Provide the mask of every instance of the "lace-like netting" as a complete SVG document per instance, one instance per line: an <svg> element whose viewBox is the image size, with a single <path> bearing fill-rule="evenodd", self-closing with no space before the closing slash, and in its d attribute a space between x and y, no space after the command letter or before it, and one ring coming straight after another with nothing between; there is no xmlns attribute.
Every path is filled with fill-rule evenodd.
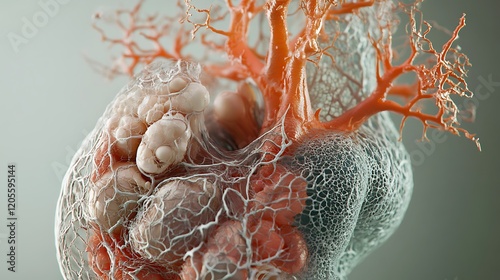
<svg viewBox="0 0 500 280"><path fill-rule="evenodd" d="M253 227L275 227L281 209L274 206L278 200L264 200L255 198L255 182L265 177L274 182L284 182L283 189L274 193L285 200L284 207L290 207L296 199L291 182L304 178L307 182L307 197L298 197L307 206L294 223L303 234L307 244L309 256L305 271L295 275L296 279L332 279L346 275L358 261L387 238L398 225L407 206L412 185L409 159L397 137L397 133L386 114L375 116L355 134L331 133L304 140L291 157L280 154L291 144L279 127L261 137L245 149L234 152L223 152L212 143L200 122L196 122L199 133L188 148L186 161L179 164L183 176L163 177L143 175L135 181L134 190L124 189L118 184L113 184L95 194L96 183L92 181L93 172L99 169L94 155L101 148L106 124L114 113L127 109L121 106L130 99L140 105L139 93L146 92L153 95L155 88L172 80L172 76L181 73L196 81L192 74L196 67L184 63L164 65L160 63L151 66L137 79L122 90L106 111L75 157L65 178L58 209L57 240L61 268L67 279L94 279L103 272L113 275L124 273L132 279L153 273L166 279L179 272L176 264L184 258L195 257L199 254L219 260L216 253L225 249L220 247L211 255L206 252L205 244L212 242L210 238L222 224L232 221L244 221L238 226L247 227L248 231L236 227L243 251L262 246L252 234ZM273 267L265 268L264 264L276 259L295 258L282 253L250 261L248 256L238 262L236 267L248 269L248 278L253 279L259 274L286 276L283 272ZM107 252L111 259L130 255L129 261L103 268L90 259L100 250ZM137 167L132 160L110 172L115 176ZM280 170L254 177L261 169L283 165L287 171ZM101 193L105 193L108 214L98 212L103 206L97 206ZM278 148L278 153L264 153L266 144ZM96 239L104 244L89 250L89 241ZM151 187L138 187L140 179L151 183ZM198 183L196 188L178 187L183 182L187 184ZM216 273L218 267L214 264L211 271L199 271L198 273ZM189 120L203 117L198 114L186 115ZM201 162L193 152L206 154ZM264 219L267 211L274 211L271 219ZM118 232L118 241L108 238ZM135 256L148 260L134 262ZM276 136L283 136L280 142L275 142ZM125 227L125 231L117 231L117 227ZM204 261L210 264L210 258L205 256ZM228 242L237 242L228 236ZM99 227L104 233L96 233Z"/></svg>
<svg viewBox="0 0 500 280"><path fill-rule="evenodd" d="M371 40L376 41L391 35L389 30L379 28L383 26L396 26L392 23L395 19L393 2L383 1L368 9L361 9L352 14L339 15L336 20L325 21L325 34L318 39L318 43L321 49L328 50L333 56L324 55L316 64L310 63L307 68L308 78L308 87L313 107L321 109L320 117L324 121L330 121L356 105L373 92L377 84L374 72L376 68L376 54Z"/></svg>
<svg viewBox="0 0 500 280"><path fill-rule="evenodd" d="M297 219L298 228L305 234L311 258L308 267L309 271L298 279L344 279L356 264L360 262L365 256L380 245L391 235L401 222L409 202L413 185L410 160L402 144L397 141L398 134L387 114L381 114L372 118L355 134L330 134L323 137L312 139L298 149L295 156L289 164L301 172L302 177L307 178L309 198L305 210Z"/></svg>
<svg viewBox="0 0 500 280"><path fill-rule="evenodd" d="M196 63L180 62L154 62L125 87L110 104L75 156L63 182L56 220L56 241L61 270L65 279L343 279L360 260L389 237L399 224L407 207L413 184L409 158L388 115L384 113L373 116L355 132L326 132L307 136L298 143L290 142L281 123L241 150L227 151L211 138L217 127L208 129L205 124L210 115L204 114L200 83L200 68ZM308 82L313 108L322 108L321 118L331 120L355 105L375 87L375 57L365 32L372 29L374 37L387 35L377 33L376 29L390 8L386 3L342 17L337 23L328 22L331 33L349 36L335 40L335 50L339 52L334 69L329 68L332 64L324 56L317 66L310 65Z"/></svg>
<svg viewBox="0 0 500 280"><path fill-rule="evenodd" d="M309 199L303 214L297 218L298 227L305 233L311 256L308 268L311 272L306 272L301 279L344 279L356 264L388 238L400 224L409 202L413 185L410 160L401 142L398 142L398 133L387 113L381 113L371 118L354 134L335 133L312 139L298 149L295 158L290 162L291 166L297 167L303 177L307 178ZM394 19L392 2L383 2L369 9L361 9L357 13L340 16L337 21L325 21L326 38L335 38L332 44L330 40L319 40L320 47L334 53L335 62L330 56L323 56L317 65L310 63L307 69L311 103L314 108L321 108L320 117L323 121L330 121L356 105L369 95L376 86L376 76L372 73L376 66L376 55L370 40L376 40L392 34L380 33L380 26L389 25Z"/></svg>
<svg viewBox="0 0 500 280"><path fill-rule="evenodd" d="M249 200L253 191L249 186L251 175L264 166L272 166L290 144L279 127L265 134L244 149L233 152L224 152L210 140L203 123L203 114L195 112L184 115L188 123L187 129L192 133L184 161L177 166L160 174L149 174L136 168L135 153L117 158L115 149L122 143L110 135L117 131L110 131L110 125L117 114L120 118L137 117L138 105L164 91L164 87L177 76L194 83L199 82L200 67L195 64L183 62L158 62L149 66L133 81L123 89L111 103L75 156L63 181L56 220L56 239L61 270L67 279L95 279L103 274L112 275L116 278L125 277L143 277L149 274L140 274L142 267L167 278L179 273L177 266L180 259L195 254L210 233L225 220L247 220L257 214L245 208L244 201ZM102 268L94 258L107 252L110 256L105 261L107 267ZM125 188L120 183L120 176L126 177L123 181L132 182L132 188ZM150 243L144 239L144 233L159 237ZM120 259L124 254L128 260L118 264L113 264L113 258ZM276 147L277 153L263 153L265 147ZM172 107L164 113L168 116L177 114L176 109ZM148 260L142 263L132 261L139 255ZM182 95L182 93L163 93L169 98ZM104 243L92 249L89 243L98 241ZM178 187L194 182L195 188ZM128 140L140 139L144 136L129 136ZM254 266L250 261L240 266L249 267ZM130 252L130 245L141 253ZM136 173L132 176L126 175L131 170ZM106 184L99 183L104 177ZM167 176L175 173L182 176ZM135 129L129 125L130 132ZM162 268L155 267L158 262ZM104 150L104 156L98 156Z"/></svg>

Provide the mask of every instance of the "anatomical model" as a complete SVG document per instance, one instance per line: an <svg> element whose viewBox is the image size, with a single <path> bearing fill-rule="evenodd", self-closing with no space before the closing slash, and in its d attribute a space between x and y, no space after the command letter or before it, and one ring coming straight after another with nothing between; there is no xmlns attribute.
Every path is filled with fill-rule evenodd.
<svg viewBox="0 0 500 280"><path fill-rule="evenodd" d="M428 128L445 130L458 135L463 134L480 146L477 138L459 126L461 115L451 96L472 97L464 79L469 61L453 44L466 19L460 18L448 41L437 48L426 38L432 26L421 18L417 3L406 5L384 0L373 1L294 1L288 0L186 1L173 5L180 11L177 17L143 15L141 2L131 10L118 10L112 20L122 30L122 37L107 36L101 21L106 17L97 14L95 26L104 41L122 47L123 53L106 70L108 74L124 73L133 77L110 104L75 156L64 180L57 213L56 234L60 267L65 279L306 279L345 279L354 266L389 237L400 224L409 202L413 185L410 159L388 114L394 112L403 116L400 131L408 117L422 121L424 137ZM397 26L406 35L396 49L394 41ZM165 9L166 2L160 2L157 10Z"/></svg>

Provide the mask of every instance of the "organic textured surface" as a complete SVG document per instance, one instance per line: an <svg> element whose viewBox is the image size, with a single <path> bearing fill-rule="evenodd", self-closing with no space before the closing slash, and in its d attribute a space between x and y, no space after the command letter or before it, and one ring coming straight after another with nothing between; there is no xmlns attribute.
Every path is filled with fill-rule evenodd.
<svg viewBox="0 0 500 280"><path fill-rule="evenodd" d="M410 160L386 111L403 114L400 130L409 116L421 120L425 134L427 128L440 128L456 134L462 133L479 146L478 138L459 127L458 108L449 95L472 97L465 82L467 57L451 46L466 22L463 16L451 37L438 52L426 37L431 25L418 19L418 4L396 5L391 1L299 1L282 0L226 2L227 11L220 7L204 9L187 0L179 26L173 18L140 17L141 2L130 11L118 9L116 23L124 33L123 39L112 39L99 27L103 40L126 48L118 66L109 69L113 75L120 70L130 75L143 63L145 68L126 85L110 104L75 156L63 182L56 220L56 240L61 271L66 279L169 279L173 280L264 279L344 280L356 264L387 239L400 224L409 202L413 185ZM399 65L393 58L392 37L398 24L397 14L408 16L406 43L410 53ZM184 51L189 42L199 42L207 48L201 59ZM177 31L172 50L159 43L170 27ZM149 51L141 47L130 36L137 31L155 47ZM420 101L433 98L437 108L435 113L421 110ZM256 46L250 46L248 33L251 23L258 23ZM411 84L398 84L399 76L412 72L417 79ZM197 34L207 29L200 39L189 41L186 36ZM226 54L227 62L219 61L214 54ZM129 15L129 26L120 19ZM228 22L227 32L218 27Z"/></svg>
<svg viewBox="0 0 500 280"><path fill-rule="evenodd" d="M411 167L408 156L401 143L397 142L397 132L386 114L371 119L360 129L359 133L349 135L339 134L331 134L308 141L299 148L291 165L299 169L303 177L307 179L309 200L304 211L297 221L299 229L305 234L311 258L308 268L311 272L306 273L301 279L344 279L354 266L389 237L400 223L409 202L413 185Z"/></svg>
<svg viewBox="0 0 500 280"><path fill-rule="evenodd" d="M157 63L149 67L122 91L110 105L75 157L65 179L59 207L57 231L61 266L68 279L92 279L105 272L120 278L116 273L146 277L150 274L165 277L179 272L179 264L183 258L204 253L203 264L211 263L203 243L221 245L210 237L229 221L238 222L238 226L231 225L232 230L238 232L236 241L229 235L223 237L242 246L237 254L244 255L247 249L257 250L261 247L259 234L265 234L258 228L279 232L281 240L304 237L308 253L306 270L295 276L299 279L333 279L345 276L359 260L388 237L400 222L408 203L412 185L410 163L401 143L397 142L397 132L386 114L375 116L356 133L334 132L303 139L292 155L262 154L262 147L270 143L279 148L280 154L291 144L284 133L282 143L274 143L275 134L283 133L279 126L244 149L234 152L221 150L210 138L203 124L203 115L196 112L183 115L191 133L184 162L179 162L174 171L166 169L162 176L140 172L140 163L133 162L133 156L121 153L119 148L135 139L133 134L122 140L113 138L120 126L116 128L114 118L121 115L120 120L140 117L133 107L156 95L177 76L196 83L200 69L196 65L180 62L176 63ZM247 256L229 260L234 265L219 268L225 270L240 268L248 270L248 275L263 273L282 275L279 270L262 268L260 264L296 257L286 254L287 250L251 259ZM259 197L256 185L267 184L266 179L277 185L271 197ZM133 261L112 264L116 257L141 255L139 266ZM295 188L301 188L301 181L307 181L306 194L296 194ZM217 265L207 266L201 274L217 273ZM216 253L223 249L218 248L212 253L220 267L221 257ZM302 234L284 232L295 225ZM176 97L175 93L164 93L165 100ZM103 243L96 248L91 244L96 238ZM177 111L166 111L165 115L178 115ZM266 174L256 176L255 172L264 169ZM134 131L134 126L126 124L127 131ZM176 172L176 177L166 177L169 173ZM145 138L134 146L143 146ZM154 122L145 129L144 133L154 126ZM96 228L104 231L97 234Z"/></svg>

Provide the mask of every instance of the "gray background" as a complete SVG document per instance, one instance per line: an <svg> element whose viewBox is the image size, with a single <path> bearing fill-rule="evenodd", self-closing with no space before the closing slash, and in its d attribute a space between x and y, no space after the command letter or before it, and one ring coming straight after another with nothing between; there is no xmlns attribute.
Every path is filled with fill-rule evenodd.
<svg viewBox="0 0 500 280"><path fill-rule="evenodd" d="M0 279L61 279L56 261L53 230L55 209L63 173L84 135L90 131L108 103L125 82L124 77L109 82L92 70L83 58L85 53L92 57L107 57L109 52L100 42L97 34L90 26L90 17L103 3L112 8L118 1L72 1L59 5L59 10L16 52L8 38L10 31L20 35L24 17L29 19L42 10L37 1L2 1L0 5L0 132ZM391 239L356 268L349 280L434 280L500 279L500 218L500 159L499 136L500 76L498 51L500 20L493 1L464 1L440 0L423 3L425 18L438 21L444 27L453 28L463 12L467 13L467 26L461 33L459 43L473 64L468 80L470 88L481 92L476 124L466 125L480 136L483 151L479 153L470 141L449 135L444 138L430 135L431 142L426 144L415 142L420 136L420 125L410 121L405 129L405 144L415 160L414 169L415 190L409 210L400 228ZM18 189L18 252L18 273L9 273L6 269L6 181L6 165L11 162L17 163ZM499 83L488 86L484 85L484 79ZM437 41L443 40L442 33L436 32Z"/></svg>

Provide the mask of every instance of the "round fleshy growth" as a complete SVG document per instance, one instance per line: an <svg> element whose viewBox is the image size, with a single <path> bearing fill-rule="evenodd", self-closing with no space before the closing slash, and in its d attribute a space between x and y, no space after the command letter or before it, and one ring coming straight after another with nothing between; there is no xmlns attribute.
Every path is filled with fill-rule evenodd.
<svg viewBox="0 0 500 280"><path fill-rule="evenodd" d="M191 137L191 133L186 118L180 114L172 116L165 116L148 127L137 150L137 165L140 170L148 174L160 174L173 165L180 163L186 154L188 146Z"/></svg>
<svg viewBox="0 0 500 280"><path fill-rule="evenodd" d="M89 220L94 223L98 224L103 231L108 231L120 226L133 216L138 206L138 201L140 197L150 191L151 183L144 179L135 165L130 163L120 163L115 166L114 170L111 170L103 176L96 182L91 184L89 187L88 203L90 216Z"/></svg>
<svg viewBox="0 0 500 280"><path fill-rule="evenodd" d="M133 249L144 257L155 262L171 264L180 262L188 251L200 246L209 233L209 223L215 223L215 219L221 205L221 191L205 178L192 178L194 179L174 180L157 187L157 191L146 200L134 223L130 228L130 242Z"/></svg>
<svg viewBox="0 0 500 280"><path fill-rule="evenodd" d="M225 6L203 7L205 1L186 1L180 4L180 21L174 17L141 16L141 1L133 10L117 10L116 22L125 35L123 39L108 38L103 29L96 26L105 41L126 48L117 64L128 75L140 66L145 67L113 100L74 158L64 180L58 207L56 228L58 257L65 279L152 279L185 280L248 279L345 280L353 267L391 235L400 223L408 204L413 185L409 158L386 111L403 114L401 130L407 118L418 118L425 129L441 128L456 134L461 133L478 144L476 137L458 126L458 108L451 97L455 95L472 97L464 79L469 60L453 44L465 22L463 16L447 42L437 52L427 37L430 25L421 18L416 5L396 5L391 1L309 1L269 0L263 5L258 1L226 1ZM396 58L391 45L399 14L408 15L408 58ZM438 110L428 112L419 106L425 99L433 99ZM203 44L204 54L191 54L186 46L195 43ZM416 78L412 84L398 84L401 76L411 72ZM136 36L143 36L146 44L134 42ZM176 34L174 38L163 39L168 34ZM147 42L153 43L153 49L147 49ZM200 59L203 65L189 61ZM170 49L164 42L173 43Z"/></svg>

